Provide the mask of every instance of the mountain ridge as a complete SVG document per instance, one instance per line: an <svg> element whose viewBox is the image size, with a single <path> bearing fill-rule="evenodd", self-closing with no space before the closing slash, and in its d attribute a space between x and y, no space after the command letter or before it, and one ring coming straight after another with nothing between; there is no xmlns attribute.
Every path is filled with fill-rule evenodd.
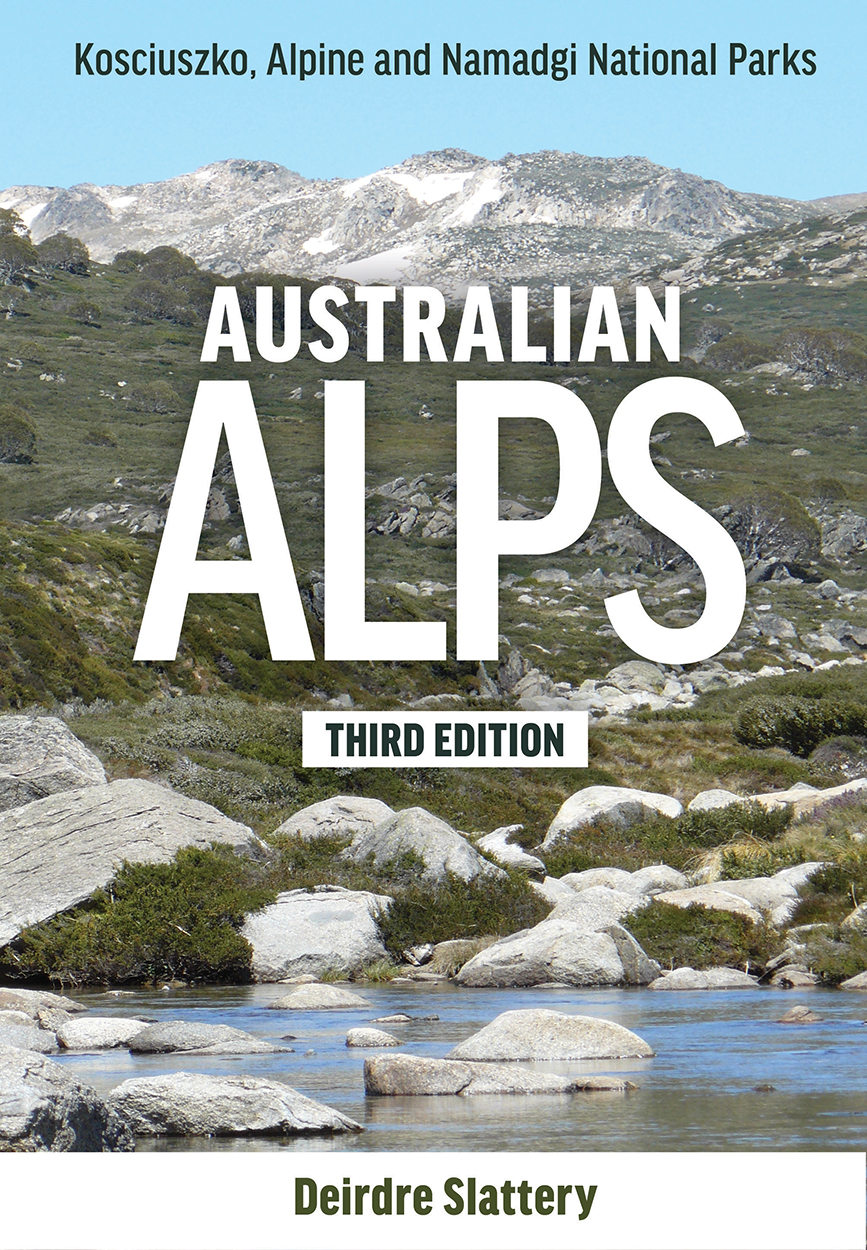
<svg viewBox="0 0 867 1250"><path fill-rule="evenodd" d="M551 151L505 156L493 161L453 147L412 156L400 163L354 179L310 179L273 162L232 158L167 180L121 186L83 183L69 188L14 186L0 192L0 206L18 211L36 242L62 230L83 239L96 260L107 261L121 250L176 246L207 268L224 275L264 269L318 279L337 277L359 282L432 283L455 295L475 281L499 287L526 280L532 286L554 281L591 285L678 264L729 238L800 221L817 210L808 202L734 191L720 183L636 157L601 158Z"/></svg>

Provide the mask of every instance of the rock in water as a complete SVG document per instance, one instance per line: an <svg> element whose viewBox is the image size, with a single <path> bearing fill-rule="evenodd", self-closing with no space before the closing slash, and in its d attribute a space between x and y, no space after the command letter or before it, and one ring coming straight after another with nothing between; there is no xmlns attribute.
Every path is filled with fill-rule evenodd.
<svg viewBox="0 0 867 1250"><path fill-rule="evenodd" d="M391 1034L381 1030L370 1028L357 1028L348 1030L345 1046L352 1048L370 1048L400 1046L401 1042Z"/></svg>
<svg viewBox="0 0 867 1250"><path fill-rule="evenodd" d="M340 987L328 984L309 983L300 985L283 997L268 1004L268 1009L279 1010L324 1010L369 1008L369 1002L360 996Z"/></svg>
<svg viewBox="0 0 867 1250"><path fill-rule="evenodd" d="M242 933L253 949L252 970L257 981L270 982L300 975L320 976L329 971L345 976L357 973L367 964L388 957L375 917L390 906L392 899L388 896L324 885L311 891L299 889L280 894L274 904L246 918Z"/></svg>
<svg viewBox="0 0 867 1250"><path fill-rule="evenodd" d="M276 829L275 833L311 840L321 837L353 836L366 831L394 815L393 809L381 801L357 796L336 796L304 808L292 815Z"/></svg>
<svg viewBox="0 0 867 1250"><path fill-rule="evenodd" d="M820 983L820 978L817 974L807 971L804 967L786 966L774 973L770 980L770 986L789 989L796 988L809 988Z"/></svg>
<svg viewBox="0 0 867 1250"><path fill-rule="evenodd" d="M362 1131L361 1125L333 1109L304 1096L281 1082L247 1076L221 1077L181 1072L164 1076L130 1079L112 1090L105 1101L136 1135L216 1136L233 1135L303 1135Z"/></svg>
<svg viewBox="0 0 867 1250"><path fill-rule="evenodd" d="M252 1054L275 1053L276 1048L244 1031L227 1026L177 1020L149 1025L134 1035L129 1043L129 1050L135 1054L158 1054L178 1052L190 1052L216 1054Z"/></svg>
<svg viewBox="0 0 867 1250"><path fill-rule="evenodd" d="M149 1027L148 1021L119 1017L98 1017L89 1016L65 1022L57 1031L58 1044L64 1049L82 1051L109 1049L127 1045L135 1036Z"/></svg>
<svg viewBox="0 0 867 1250"><path fill-rule="evenodd" d="M654 990L695 990L718 989L750 989L759 987L757 979L737 969L723 967L704 970L696 970L686 967L673 970L651 983L648 988Z"/></svg>
<svg viewBox="0 0 867 1250"><path fill-rule="evenodd" d="M838 988L845 990L867 991L867 969L842 982Z"/></svg>
<svg viewBox="0 0 867 1250"><path fill-rule="evenodd" d="M55 717L34 717L23 715L0 716L0 810L16 808L59 792L106 783L106 777L101 761L69 729L63 721Z"/></svg>
<svg viewBox="0 0 867 1250"><path fill-rule="evenodd" d="M134 1149L133 1137L126 1125L91 1088L79 1083L61 1066L42 1056L15 1049L0 1048L0 1152L73 1151L81 1152L130 1151Z"/></svg>
<svg viewBox="0 0 867 1250"><path fill-rule="evenodd" d="M108 883L124 860L136 863L169 862L180 848L192 845L207 848L216 840L246 854L265 855L268 849L248 827L227 818L215 808L147 781L131 779L61 793L0 814L0 862L5 865L0 886L0 946L10 942L20 931L79 904Z"/></svg>
<svg viewBox="0 0 867 1250"><path fill-rule="evenodd" d="M579 1077L524 1068L511 1064L461 1062L450 1059L433 1059L410 1055L383 1055L366 1059L364 1065L364 1079L366 1094L381 1096L433 1096L454 1095L465 1097L480 1095L557 1094L606 1089L624 1092L637 1088L629 1082L609 1077Z"/></svg>
<svg viewBox="0 0 867 1250"><path fill-rule="evenodd" d="M822 1022L824 1018L820 1015L814 1012L808 1007L804 1005L798 1005L792 1008L779 1019L778 1023L795 1024L806 1024Z"/></svg>
<svg viewBox="0 0 867 1250"><path fill-rule="evenodd" d="M542 845L544 849L550 849L576 829L601 820L621 830L639 821L660 815L673 818L681 814L683 809L679 801L669 796L625 787L603 786L589 786L577 792L564 802L551 825Z"/></svg>
<svg viewBox="0 0 867 1250"><path fill-rule="evenodd" d="M72 1014L87 1011L86 1006L64 996L45 991L11 988L0 988L0 1009L21 1011L36 1020L41 1009L53 1009Z"/></svg>
<svg viewBox="0 0 867 1250"><path fill-rule="evenodd" d="M21 1026L9 1023L0 1024L0 1047L12 1047L45 1054L57 1053L58 1047L55 1032L31 1024Z"/></svg>
<svg viewBox="0 0 867 1250"><path fill-rule="evenodd" d="M356 862L363 862L372 855L376 866L399 859L410 851L424 862L424 877L431 880L442 880L448 872L468 882L481 875L506 878L504 871L482 857L467 839L442 820L419 806L403 810L355 838L352 845L344 854Z"/></svg>
<svg viewBox="0 0 867 1250"><path fill-rule="evenodd" d="M479 1031L451 1050L446 1057L465 1061L487 1061L568 1060L651 1057L654 1053L650 1046L635 1034L616 1023L598 1018L567 1014L543 1009L507 1010Z"/></svg>

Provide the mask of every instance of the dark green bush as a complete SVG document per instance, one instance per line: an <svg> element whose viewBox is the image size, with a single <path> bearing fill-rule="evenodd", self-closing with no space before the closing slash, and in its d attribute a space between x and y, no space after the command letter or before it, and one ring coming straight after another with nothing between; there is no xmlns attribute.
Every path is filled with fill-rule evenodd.
<svg viewBox="0 0 867 1250"><path fill-rule="evenodd" d="M412 853L386 864L357 864L341 856L350 839L333 837L305 840L298 837L276 837L273 856L265 863L255 862L218 845L209 850L183 849L169 865L124 865L113 881L80 909L24 932L0 957L0 975L15 979L43 977L74 985L154 981L175 978L213 982L243 982L250 978L251 949L239 931L245 915L271 903L282 890L313 888L325 883L392 896L395 904L379 919L388 950L399 960L406 946L454 938L510 933L539 922L551 908L530 889L521 873L466 882L450 876L438 884L423 880L421 861Z"/></svg>
<svg viewBox="0 0 867 1250"><path fill-rule="evenodd" d="M711 368L732 372L745 370L767 361L772 354L769 349L741 334L735 333L726 335L715 342L709 347L704 357L704 363Z"/></svg>
<svg viewBox="0 0 867 1250"><path fill-rule="evenodd" d="M138 383L124 393L124 403L131 410L135 412L154 414L163 414L179 411L182 407L182 401L170 384L162 380L157 380L152 382Z"/></svg>
<svg viewBox="0 0 867 1250"><path fill-rule="evenodd" d="M69 311L72 318L80 324L93 326L99 329L99 324L102 313L100 306L88 300L78 298L70 307Z"/></svg>
<svg viewBox="0 0 867 1250"><path fill-rule="evenodd" d="M175 978L238 982L250 979L251 948L238 932L245 914L270 902L275 893L257 880L257 867L223 846L211 850L183 849L170 864L124 864L109 887L95 895L88 907L25 931L4 955L0 970L6 976L22 978L44 975L71 985L137 982Z"/></svg>
<svg viewBox="0 0 867 1250"><path fill-rule="evenodd" d="M379 921L386 947L398 959L407 947L421 943L436 942L459 938L509 934L536 924L548 914L550 906L529 888L525 877L517 873L504 878L479 877L469 883L451 875L438 884L422 881L416 871L400 891L394 891L394 903Z"/></svg>
<svg viewBox="0 0 867 1250"><path fill-rule="evenodd" d="M90 256L86 245L79 239L60 232L44 240L36 247L41 265L47 269L56 269L73 274L85 276L89 274Z"/></svg>
<svg viewBox="0 0 867 1250"><path fill-rule="evenodd" d="M700 969L724 965L761 969L777 952L780 941L778 934L767 925L755 924L745 917L734 913L712 910L695 904L685 909L654 900L649 906L629 917L627 923L629 930L650 957L671 968L687 966Z"/></svg>
<svg viewBox="0 0 867 1250"><path fill-rule="evenodd" d="M825 739L842 735L864 735L867 731L867 706L839 700L806 698L794 696L762 697L751 700L736 719L734 736L745 745L755 748L781 747L803 757L807 756Z"/></svg>
<svg viewBox="0 0 867 1250"><path fill-rule="evenodd" d="M829 984L837 984L867 969L867 935L857 930L835 926L824 933L820 931L807 936L806 962L809 968Z"/></svg>
<svg viewBox="0 0 867 1250"><path fill-rule="evenodd" d="M770 847L764 852L757 852L755 846L747 845L747 853L723 850L721 857L721 874L723 879L731 880L746 879L762 876L770 876L784 869L807 861L807 855L800 847L784 845Z"/></svg>
<svg viewBox="0 0 867 1250"><path fill-rule="evenodd" d="M129 273L140 272L147 262L146 254L140 251L134 250L121 251L116 255L111 266L121 273Z"/></svg>
<svg viewBox="0 0 867 1250"><path fill-rule="evenodd" d="M780 356L800 370L832 382L838 379L860 382L867 379L867 339L863 335L844 328L816 329L806 327L788 331L781 336L779 343Z"/></svg>
<svg viewBox="0 0 867 1250"><path fill-rule="evenodd" d="M111 431L104 427L90 427L87 432L84 440L87 445L102 447L117 447L117 440Z"/></svg>
<svg viewBox="0 0 867 1250"><path fill-rule="evenodd" d="M36 450L36 431L25 415L18 409L11 405L3 404L0 408L0 464L32 464L34 459Z"/></svg>

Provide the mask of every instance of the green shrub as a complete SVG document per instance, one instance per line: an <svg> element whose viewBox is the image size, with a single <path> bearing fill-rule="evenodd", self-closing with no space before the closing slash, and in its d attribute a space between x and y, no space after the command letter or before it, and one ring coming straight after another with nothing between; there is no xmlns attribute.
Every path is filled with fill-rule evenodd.
<svg viewBox="0 0 867 1250"><path fill-rule="evenodd" d="M100 306L88 300L78 298L69 308L71 318L83 325L89 325L98 328L102 312Z"/></svg>
<svg viewBox="0 0 867 1250"><path fill-rule="evenodd" d="M867 379L867 337L844 328L834 328L829 330L806 328L787 331L780 338L780 356L800 370L832 382L838 379L861 382Z"/></svg>
<svg viewBox="0 0 867 1250"><path fill-rule="evenodd" d="M36 431L25 415L18 409L11 405L3 404L0 408L0 464L32 464L34 459L36 450Z"/></svg>
<svg viewBox="0 0 867 1250"><path fill-rule="evenodd" d="M87 445L101 447L107 447L112 448L117 446L117 441L111 431L105 427L90 427L87 432L84 440Z"/></svg>
<svg viewBox="0 0 867 1250"><path fill-rule="evenodd" d="M146 254L140 251L134 250L127 250L116 254L111 266L119 272L124 274L140 272L147 262Z"/></svg>
<svg viewBox="0 0 867 1250"><path fill-rule="evenodd" d="M796 846L782 845L760 850L759 844L748 844L748 846L734 846L730 849L723 849L720 856L721 878L729 880L749 879L760 876L770 876L784 869L807 861L808 856L805 851Z"/></svg>
<svg viewBox="0 0 867 1250"><path fill-rule="evenodd" d="M361 972L358 976L350 979L363 980L376 983L389 981L401 974L398 966L387 959L379 959L363 967Z"/></svg>
<svg viewBox="0 0 867 1250"><path fill-rule="evenodd" d="M767 841L777 838L791 824L792 814L791 808L787 807L769 811L761 803L748 803L732 804L725 808L702 811L684 812L676 821L680 838L694 846L712 848L732 839L746 837Z"/></svg>
<svg viewBox="0 0 867 1250"><path fill-rule="evenodd" d="M73 274L85 276L89 274L90 256L86 245L79 239L60 232L44 240L36 247L41 265L47 269L56 269Z"/></svg>
<svg viewBox="0 0 867 1250"><path fill-rule="evenodd" d="M378 918L386 947L399 960L405 948L424 943L495 934L503 936L533 926L548 914L551 906L529 888L526 879L519 874L510 874L503 878L479 877L469 883L451 875L439 883L424 882L417 873L399 890L393 891L394 904Z"/></svg>
<svg viewBox="0 0 867 1250"><path fill-rule="evenodd" d="M704 357L704 363L711 368L731 372L746 370L767 361L771 354L769 349L739 333L731 333L712 343Z"/></svg>
<svg viewBox="0 0 867 1250"><path fill-rule="evenodd" d="M627 927L648 955L667 967L673 968L687 966L700 969L723 965L762 968L778 949L780 938L773 929L763 924L755 924L746 917L731 912L711 910L695 904L685 909L655 900L646 908L628 918Z"/></svg>
<svg viewBox="0 0 867 1250"><path fill-rule="evenodd" d="M124 864L109 887L95 894L88 907L25 931L4 954L0 972L16 979L45 975L55 980L75 985L180 979L237 982L250 979L251 948L238 931L246 912L257 910L273 899L275 893L257 881L258 867L224 847L216 846L210 851L187 847L169 864Z"/></svg>
<svg viewBox="0 0 867 1250"><path fill-rule="evenodd" d="M157 380L152 382L137 383L124 394L124 403L134 412L154 414L163 414L180 411L183 402L170 384L162 380Z"/></svg>
<svg viewBox="0 0 867 1250"><path fill-rule="evenodd" d="M867 969L867 935L854 929L835 926L824 932L818 931L807 935L805 959L809 968L829 984L835 985Z"/></svg>
<svg viewBox="0 0 867 1250"><path fill-rule="evenodd" d="M840 700L797 697L789 695L775 698L762 696L751 700L737 718L735 725L735 738L744 744L757 749L781 747L805 758L825 739L842 735L862 735L867 733L867 706Z"/></svg>

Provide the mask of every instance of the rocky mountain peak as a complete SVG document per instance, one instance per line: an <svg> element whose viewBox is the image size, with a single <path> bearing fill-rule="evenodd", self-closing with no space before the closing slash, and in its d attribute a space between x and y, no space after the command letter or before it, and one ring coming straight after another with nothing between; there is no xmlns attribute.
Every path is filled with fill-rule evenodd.
<svg viewBox="0 0 867 1250"><path fill-rule="evenodd" d="M17 210L38 242L61 230L83 239L96 260L108 261L120 250L176 246L203 266L224 274L264 269L320 280L335 276L351 281L430 282L455 295L473 281L500 287L522 280L541 287L554 281L580 285L620 280L632 273L669 266L734 236L797 222L811 214L810 206L794 201L734 191L718 183L638 157L605 158L553 151L507 155L495 161L455 148L413 155L401 163L352 179L311 180L274 162L239 159L216 162L165 181L121 187L83 184L70 188L16 186L0 192L0 205Z"/></svg>

